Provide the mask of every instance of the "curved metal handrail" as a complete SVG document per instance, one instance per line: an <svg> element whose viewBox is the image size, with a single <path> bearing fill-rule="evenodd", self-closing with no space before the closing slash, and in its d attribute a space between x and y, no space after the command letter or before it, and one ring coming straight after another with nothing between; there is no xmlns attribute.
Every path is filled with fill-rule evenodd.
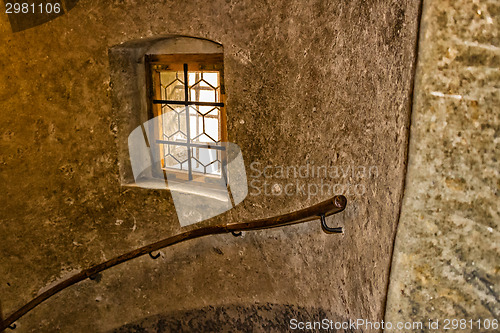
<svg viewBox="0 0 500 333"><path fill-rule="evenodd" d="M315 205L290 213L273 217L260 219L248 222L234 223L223 226L209 226L183 232L124 254L84 270L57 284L39 295L10 315L4 320L0 322L0 332L8 328L12 329L16 328L14 322L36 307L36 306L61 291L71 286L88 278L93 280L98 273L122 263L134 259L143 255L148 254L154 259L158 258L159 254L153 257L152 252L188 240L210 235L228 233L230 232L238 236L238 232L279 227L289 225L311 221L321 218L322 226L322 230L328 233L341 233L343 228L331 228L326 225L325 217L331 215L338 213L344 210L348 201L343 195L339 195Z"/></svg>

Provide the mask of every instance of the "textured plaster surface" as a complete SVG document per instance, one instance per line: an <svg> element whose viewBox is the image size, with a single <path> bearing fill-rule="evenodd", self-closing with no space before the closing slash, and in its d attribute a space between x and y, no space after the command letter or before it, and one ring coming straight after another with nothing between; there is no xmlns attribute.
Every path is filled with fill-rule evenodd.
<svg viewBox="0 0 500 333"><path fill-rule="evenodd" d="M425 1L416 78L416 92L410 134L409 167L400 224L398 228L386 319L390 321L416 321L441 320L441 332L446 319L500 319L500 232L499 200L500 116L500 4L496 1ZM475 324L473 332L484 331ZM427 327L424 331L436 332Z"/></svg>
<svg viewBox="0 0 500 333"><path fill-rule="evenodd" d="M104 332L157 315L181 314L213 307L231 306L242 319L259 310L265 318L238 330L258 328L268 320L286 330L291 308L320 309L332 319L349 318L383 319L391 253L402 195L409 121L409 93L412 81L419 1L403 1L115 1L82 0L66 14L39 26L13 34L7 16L0 12L0 128L2 137L0 211L0 298L4 315L10 313L59 280L107 259L174 234L180 230L169 192L120 186L116 139L129 135L118 131L112 106L113 84L110 80L109 49L123 42L162 35L177 34L211 39L224 45L229 139L241 146L249 177L257 179L247 199L234 210L200 225L223 223L270 216L306 207L330 197L333 193L278 194L286 184L343 184L333 192L344 192L349 200L347 211L328 219L328 224L344 226L344 235L322 234L318 221L279 229L245 233L241 239L226 235L197 239L162 251L161 258L155 261L145 257L108 270L98 280L84 281L56 295L17 322L17 332ZM340 167L345 171L326 176L275 178L256 177L249 164L254 161L261 165L303 167L308 165ZM377 167L370 176L357 167ZM282 304L266 310L253 304ZM278 192L269 193L269 184Z"/></svg>

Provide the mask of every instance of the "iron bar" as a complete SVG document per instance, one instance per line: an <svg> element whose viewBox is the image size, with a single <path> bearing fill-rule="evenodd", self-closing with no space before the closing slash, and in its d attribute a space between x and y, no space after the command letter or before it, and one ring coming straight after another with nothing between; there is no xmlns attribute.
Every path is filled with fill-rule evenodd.
<svg viewBox="0 0 500 333"><path fill-rule="evenodd" d="M190 143L190 114L189 105L187 104L189 101L189 96L188 73L188 65L186 62L183 66L184 74L185 96L185 101L186 123L186 134L187 132L186 139L187 144L188 172L188 180L190 181L193 179L192 170L191 152Z"/></svg>
<svg viewBox="0 0 500 333"><path fill-rule="evenodd" d="M206 106L223 107L225 103L217 102L210 102L194 101L184 100L186 101L166 100L153 100L153 104L165 104L186 105L193 105Z"/></svg>
<svg viewBox="0 0 500 333"><path fill-rule="evenodd" d="M194 147L199 148L212 149L221 150L225 150L226 148L225 146L221 146L214 144L206 144L188 143L180 141L157 140L156 140L156 143L161 144L176 145Z"/></svg>

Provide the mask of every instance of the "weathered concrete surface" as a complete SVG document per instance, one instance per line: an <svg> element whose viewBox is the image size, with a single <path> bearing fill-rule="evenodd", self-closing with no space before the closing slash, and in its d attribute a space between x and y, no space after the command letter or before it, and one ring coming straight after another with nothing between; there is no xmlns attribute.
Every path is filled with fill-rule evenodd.
<svg viewBox="0 0 500 333"><path fill-rule="evenodd" d="M500 4L496 1L462 1L424 1L424 7L411 132L408 173L401 219L398 229L386 319L388 321L422 321L427 324L429 319L440 320L441 332L446 318L471 320L499 318L500 314L500 232L499 176L500 114ZM474 332L484 331L475 323ZM427 327L424 331L437 332Z"/></svg>
<svg viewBox="0 0 500 333"><path fill-rule="evenodd" d="M204 224L250 219L293 211L328 198L333 194L264 195L263 182L284 184L358 184L359 192L350 187L348 210L327 222L345 227L345 234L339 236L322 234L318 222L252 233L236 239L230 235L200 239L165 250L157 262L144 258L106 271L100 281L84 281L51 299L17 322L19 332L104 332L151 316L235 304L243 314L255 304L284 304L265 314L286 330L284 306L321 309L333 319L352 318L382 319L390 259L402 192L409 117L409 100L416 38L418 1L211 1L109 1L81 0L69 13L43 25L13 34L7 17L0 13L0 98L2 146L1 165L2 186L0 212L0 296L4 314L10 313L55 281L104 260L180 231L170 196L167 192L120 187L115 137L129 133L117 133L112 112L108 48L130 40L172 34L205 37L224 44L229 138L242 148L249 176L255 175L249 163L258 162L263 166L337 166L346 170L345 175L281 179L258 177L245 202L232 212ZM368 177L345 169L354 166L377 166L378 173Z"/></svg>

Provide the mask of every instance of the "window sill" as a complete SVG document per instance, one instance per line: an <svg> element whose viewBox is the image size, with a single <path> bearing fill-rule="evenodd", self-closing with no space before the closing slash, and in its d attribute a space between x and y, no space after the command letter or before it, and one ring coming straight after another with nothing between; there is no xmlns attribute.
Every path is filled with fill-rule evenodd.
<svg viewBox="0 0 500 333"><path fill-rule="evenodd" d="M122 186L140 188L159 190L168 190L182 194L189 194L217 200L223 202L230 202L227 189L220 187L219 189L212 186L207 186L203 183L187 182L179 182L171 180L166 183L163 179L151 178L142 178L133 183L122 184Z"/></svg>

